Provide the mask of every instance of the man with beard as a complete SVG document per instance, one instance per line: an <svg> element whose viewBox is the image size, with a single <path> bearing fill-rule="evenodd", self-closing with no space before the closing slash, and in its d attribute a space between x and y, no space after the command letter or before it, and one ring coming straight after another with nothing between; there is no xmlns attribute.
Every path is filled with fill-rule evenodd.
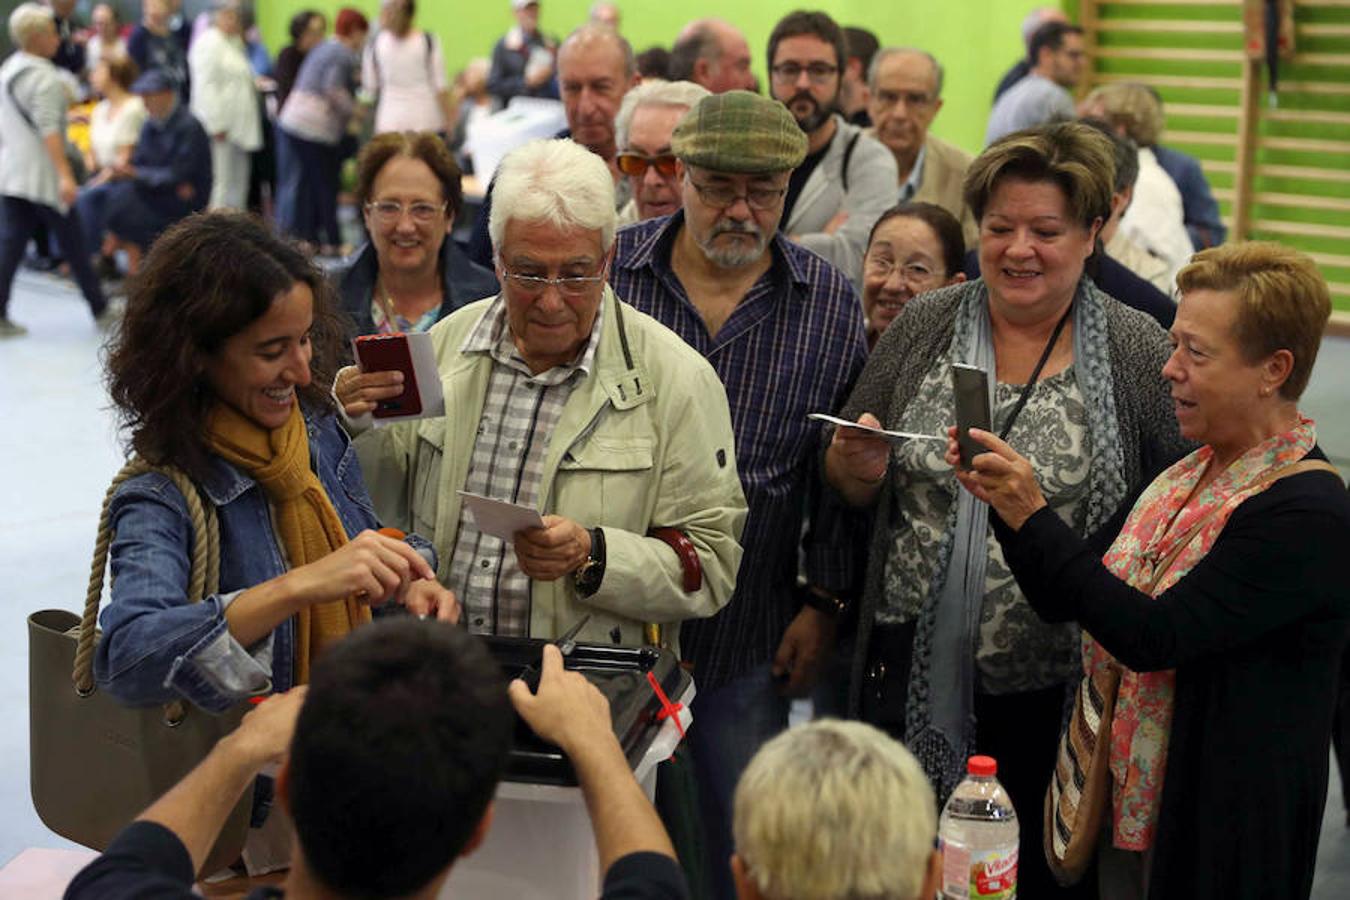
<svg viewBox="0 0 1350 900"><path fill-rule="evenodd" d="M931 135L929 129L943 102L941 95L943 68L930 53L913 48L884 48L874 56L868 75L869 98L868 103L876 138L891 151L897 165L899 184L898 202L931 202L945 209L960 221L967 246L974 246L978 237L978 228L963 198L963 182L972 158L961 149Z"/></svg>
<svg viewBox="0 0 1350 900"><path fill-rule="evenodd" d="M824 256L856 284L860 283L863 257L871 226L893 202L898 177L894 159L886 148L836 112L847 54L843 31L826 13L795 11L778 22L769 38L768 57L772 97L785 105L807 137L807 156L790 176L782 216L783 230L803 246Z"/></svg>
<svg viewBox="0 0 1350 900"><path fill-rule="evenodd" d="M791 172L806 155L808 139L782 104L741 90L704 97L676 126L671 141L683 208L668 217L641 222L619 232L610 282L617 294L673 330L708 359L724 383L732 417L739 475L750 511L741 540L744 553L729 606L710 619L683 624L679 642L698 686L690 737L717 896L734 897L727 865L731 852L731 798L740 773L762 743L786 726L790 697L807 695L834 643L837 618L844 606L834 591L849 582L847 543L826 541L836 510L822 507L816 463L821 428L807 414L838 409L865 361L866 347L859 305L850 284L835 268L778 233ZM804 517L811 526L805 554L809 589L797 590L796 578ZM894 192L893 164L889 166L884 201Z"/></svg>
<svg viewBox="0 0 1350 900"><path fill-rule="evenodd" d="M1073 119L1075 114L1072 92L1082 80L1087 63L1083 29L1079 26L1058 22L1052 22L1038 29L1031 39L1028 57L1031 67L1028 74L999 97L991 111L986 136L986 146L1012 132L1042 124Z"/></svg>
<svg viewBox="0 0 1350 900"><path fill-rule="evenodd" d="M616 137L619 149L617 165L629 179L633 197L618 213L619 226L671 214L681 207L681 190L676 171L676 160L671 151L671 138L675 126L694 104L710 93L697 83L684 81L658 81L639 85L625 96L616 123Z"/></svg>

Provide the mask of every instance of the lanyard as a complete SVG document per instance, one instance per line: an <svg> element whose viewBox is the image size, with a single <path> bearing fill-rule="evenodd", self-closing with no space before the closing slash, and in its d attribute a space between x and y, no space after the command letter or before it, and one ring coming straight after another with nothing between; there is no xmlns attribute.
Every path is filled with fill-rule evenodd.
<svg viewBox="0 0 1350 900"><path fill-rule="evenodd" d="M1047 343L1027 383L1024 387L1009 417L999 435L1001 440L1006 440L1016 420L1026 405L1044 367L1053 349L1062 333L1073 307L1071 302L1070 306L1063 313Z"/></svg>

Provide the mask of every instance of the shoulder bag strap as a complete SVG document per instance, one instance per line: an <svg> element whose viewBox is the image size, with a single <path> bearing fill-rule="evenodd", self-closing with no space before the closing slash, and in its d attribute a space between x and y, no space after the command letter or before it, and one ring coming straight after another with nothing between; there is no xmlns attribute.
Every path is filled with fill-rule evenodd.
<svg viewBox="0 0 1350 900"><path fill-rule="evenodd" d="M841 180L843 190L846 194L849 189L849 181L848 170L851 158L862 132L857 130L852 136L846 144L843 156L841 168Z"/></svg>
<svg viewBox="0 0 1350 900"><path fill-rule="evenodd" d="M1247 490L1257 487L1266 487L1283 478L1312 471L1328 471L1336 475L1339 481L1339 471L1327 461L1304 459L1279 468L1269 470L1254 482ZM1158 564L1154 571L1154 576L1146 590L1151 596L1157 584L1189 543L1223 506L1218 506L1194 524L1172 550Z"/></svg>
<svg viewBox="0 0 1350 900"><path fill-rule="evenodd" d="M102 505L85 606L81 622L72 676L78 693L86 696L93 688L93 651L98 613L111 541L113 536L109 521L111 501L116 491L125 481L143 474L154 472L169 478L182 494L186 502L193 529L193 550L187 597L190 603L200 602L205 597L217 591L219 580L219 532L214 507L203 499L192 480L179 469L169 466L153 466L138 457L129 462L117 473L107 491Z"/></svg>

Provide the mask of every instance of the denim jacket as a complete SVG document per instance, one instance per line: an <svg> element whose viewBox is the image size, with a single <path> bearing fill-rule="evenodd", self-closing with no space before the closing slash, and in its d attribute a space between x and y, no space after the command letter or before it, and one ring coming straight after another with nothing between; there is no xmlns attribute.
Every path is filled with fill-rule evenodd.
<svg viewBox="0 0 1350 900"><path fill-rule="evenodd" d="M215 456L209 477L198 485L205 499L216 507L220 536L220 591L193 605L186 602L193 538L186 501L170 480L156 473L130 479L117 489L110 508L110 524L116 535L111 547L112 600L101 612L102 637L97 646L95 674L98 687L127 705L146 706L183 698L208 711L221 712L249 695L268 690L285 691L294 685L294 619L290 617L254 646L244 648L230 635L223 612L242 591L285 573L289 567L273 525L270 506L258 483L225 460ZM305 413L312 463L349 536L379 527L351 442L331 414ZM429 543L415 536L409 542L425 555L431 553Z"/></svg>

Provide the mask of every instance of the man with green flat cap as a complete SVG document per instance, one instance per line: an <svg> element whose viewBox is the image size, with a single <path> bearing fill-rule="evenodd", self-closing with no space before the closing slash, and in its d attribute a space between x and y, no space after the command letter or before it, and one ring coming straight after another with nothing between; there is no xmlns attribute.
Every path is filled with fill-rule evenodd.
<svg viewBox="0 0 1350 900"><path fill-rule="evenodd" d="M679 643L698 684L689 737L697 768L711 864L720 897L734 896L729 874L731 798L740 773L761 744L786 726L790 698L809 694L834 644L836 621L844 606L837 592L851 582L846 551L839 542L820 539L828 529L822 512L816 462L821 428L807 414L838 410L865 361L866 348L859 302L848 279L822 258L778 233L790 173L805 157L807 138L783 104L742 90L702 98L676 126L671 141L684 207L671 216L638 223L619 232L609 281L618 295L676 332L708 359L725 385L735 436L739 474L749 508L736 587L728 606L712 618L683 623ZM804 519L808 524L806 546L807 588L796 584Z"/></svg>

